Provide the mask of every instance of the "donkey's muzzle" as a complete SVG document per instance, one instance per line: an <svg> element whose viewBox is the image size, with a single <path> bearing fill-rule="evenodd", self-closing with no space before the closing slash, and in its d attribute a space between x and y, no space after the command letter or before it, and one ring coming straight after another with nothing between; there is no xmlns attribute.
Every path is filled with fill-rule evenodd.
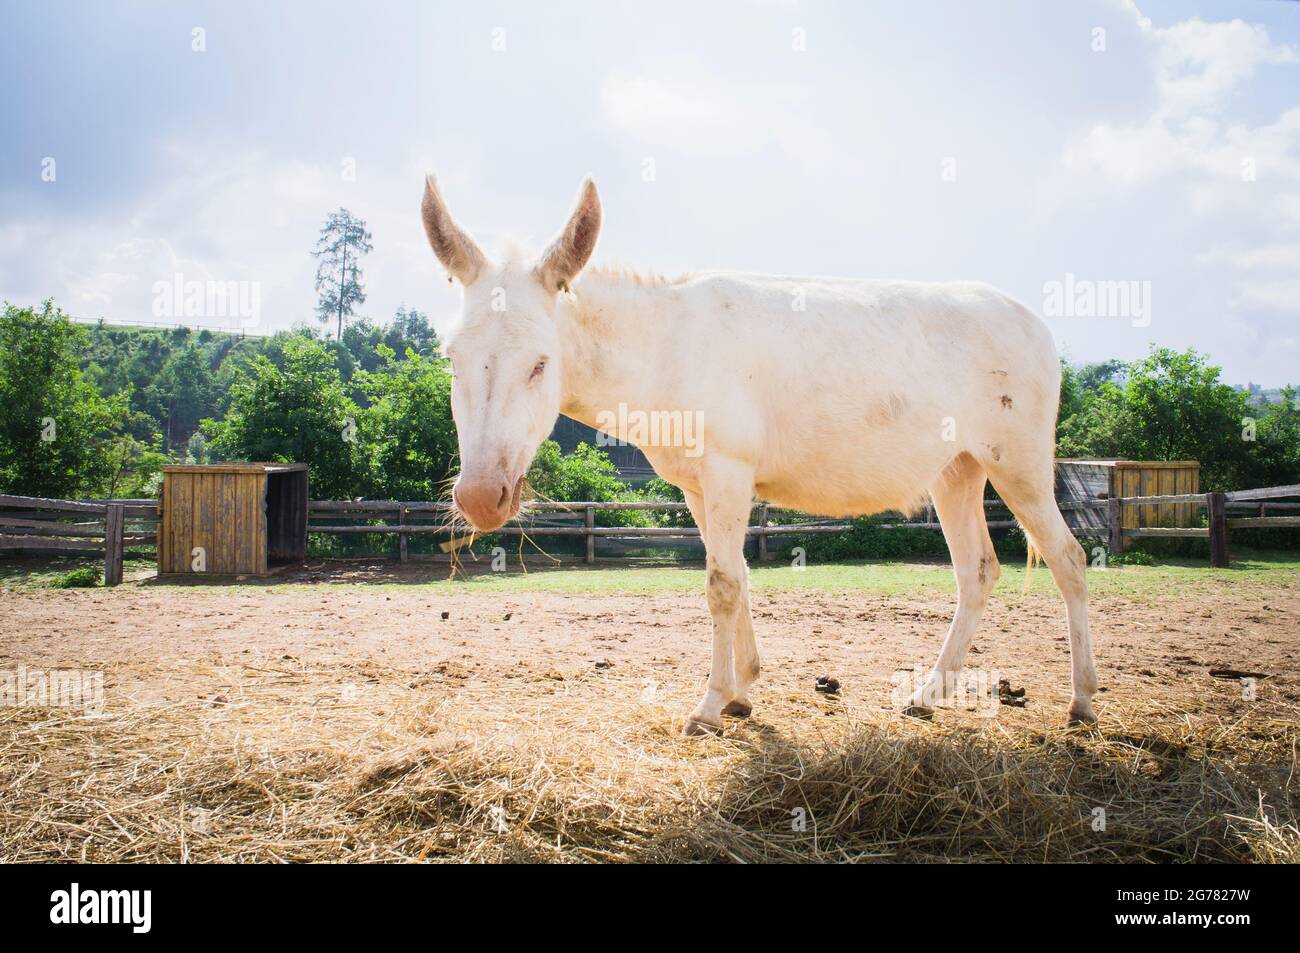
<svg viewBox="0 0 1300 953"><path fill-rule="evenodd" d="M523 478L512 481L506 478L484 478L468 479L462 474L453 488L453 500L457 508L478 532L489 532L495 530L517 514L520 508Z"/></svg>

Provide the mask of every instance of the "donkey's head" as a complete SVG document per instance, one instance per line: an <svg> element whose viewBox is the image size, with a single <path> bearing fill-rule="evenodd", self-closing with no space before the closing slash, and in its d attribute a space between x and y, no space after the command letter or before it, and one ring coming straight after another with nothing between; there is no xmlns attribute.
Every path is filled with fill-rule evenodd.
<svg viewBox="0 0 1300 953"><path fill-rule="evenodd" d="M534 455L553 428L561 407L561 343L554 319L556 303L592 255L601 223L601 207L594 181L583 181L576 206L566 226L536 261L493 263L449 214L433 176L427 176L422 206L424 226L436 257L463 288L463 318L445 350L452 363L451 407L458 434L461 470L453 488L453 500L460 511L478 531L492 531L519 513L524 475Z"/></svg>

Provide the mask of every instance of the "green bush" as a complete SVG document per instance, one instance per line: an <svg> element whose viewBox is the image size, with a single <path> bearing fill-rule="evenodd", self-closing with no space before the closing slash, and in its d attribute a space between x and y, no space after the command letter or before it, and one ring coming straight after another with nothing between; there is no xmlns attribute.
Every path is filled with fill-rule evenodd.
<svg viewBox="0 0 1300 953"><path fill-rule="evenodd" d="M1119 566L1128 565L1150 566L1155 564L1156 558L1153 554L1143 549L1133 549L1126 552L1112 555L1108 557L1107 561L1109 565Z"/></svg>
<svg viewBox="0 0 1300 953"><path fill-rule="evenodd" d="M640 491L642 497L648 501L680 503L684 503L684 494L680 488L656 476L644 484ZM655 524L665 527L695 527L695 520L688 509L668 511L650 511Z"/></svg>
<svg viewBox="0 0 1300 953"><path fill-rule="evenodd" d="M65 589L74 588L91 588L98 587L102 581L102 573L98 568L86 566L73 570L58 577L50 583L51 588Z"/></svg>
<svg viewBox="0 0 1300 953"><path fill-rule="evenodd" d="M948 551L942 533L926 529L883 529L879 519L871 516L852 519L850 528L843 533L829 534L807 534L784 538L789 541L782 544L782 551L788 553L793 547L803 547L809 560L828 561L851 559L868 559L872 560L938 556L946 555Z"/></svg>

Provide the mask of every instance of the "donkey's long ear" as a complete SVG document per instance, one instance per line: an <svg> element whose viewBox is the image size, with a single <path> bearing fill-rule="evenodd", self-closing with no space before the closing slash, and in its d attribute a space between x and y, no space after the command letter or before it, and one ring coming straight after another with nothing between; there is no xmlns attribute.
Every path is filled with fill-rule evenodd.
<svg viewBox="0 0 1300 953"><path fill-rule="evenodd" d="M436 256L451 275L460 281L463 286L471 284L481 271L486 261L484 254L471 236L458 225L448 211L433 175L426 175L422 205L422 217L427 236Z"/></svg>
<svg viewBox="0 0 1300 953"><path fill-rule="evenodd" d="M601 202L594 182L589 175L581 185L576 206L566 226L542 254L536 269L544 286L552 291L566 288L586 264L592 255L600 229L602 217Z"/></svg>

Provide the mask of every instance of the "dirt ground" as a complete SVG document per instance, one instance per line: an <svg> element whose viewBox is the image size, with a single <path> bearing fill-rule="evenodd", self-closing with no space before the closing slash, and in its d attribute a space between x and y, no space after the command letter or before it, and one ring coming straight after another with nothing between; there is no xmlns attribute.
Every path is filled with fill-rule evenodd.
<svg viewBox="0 0 1300 953"><path fill-rule="evenodd" d="M711 630L702 593L429 592L417 583L443 577L442 569L340 564L251 586L159 585L147 577L118 589L6 592L0 627L0 667L95 669L106 673L106 693L181 704L228 686L231 667L255 678L258 671L332 674L340 684L367 671L416 682L427 692L513 681L546 683L598 670L682 689L703 686L710 658ZM1241 701L1238 683L1209 678L1211 668L1267 674L1257 691L1285 702L1300 702L1300 588L1248 589L1197 593L1194 599L1162 598L1152 604L1094 594L1090 609L1103 692L1098 703L1155 699L1184 713L1233 712ZM864 593L757 589L752 600L764 671L755 696L757 705L776 697L816 712L824 707L811 687L818 674L833 673L857 702L889 709L893 672L933 662L956 602L951 594L905 598ZM969 666L998 671L1026 690L1032 708L1057 716L1069 700L1069 654L1061 604L1055 594L1013 594L991 602L974 643Z"/></svg>
<svg viewBox="0 0 1300 953"><path fill-rule="evenodd" d="M360 847L336 829L352 806L335 806L330 836L299 834L235 849L208 830L184 830L186 812L211 810L226 839L251 824L234 802L175 778L152 785L140 778L152 758L212 768L219 748L228 770L240 773L244 748L286 768L307 751L330 749L335 771L359 777L419 745L482 746L507 736L525 761L529 744L552 745L556 731L617 747L654 776L656 758L683 759L699 772L709 745L744 745L766 729L809 744L833 721L889 726L887 731L933 732L927 725L895 727L894 672L932 663L956 601L950 593L883 595L862 591L756 588L752 603L764 667L750 720L728 722L728 739L701 741L675 738L708 676L710 629L702 592L457 591L421 583L442 577L443 569L386 565L317 567L253 586L167 585L139 578L112 590L9 589L0 594L0 669L74 669L104 672L105 715L96 721L67 713L0 712L0 747L4 781L22 795L0 809L0 860L58 858L205 859L204 834L209 833L212 859L356 859ZM1101 722L1151 733L1194 730L1200 739L1242 724L1282 751L1300 712L1300 575L1265 581L1135 595L1094 594L1091 615L1102 687L1096 703ZM1069 696L1069 654L1060 601L1053 593L998 590L976 637L969 665L1025 689L1026 707L997 706L994 720L963 710L940 710L935 723L1038 737L1060 730ZM412 859L431 822L407 817L374 859ZM1213 668L1259 674L1251 699L1240 681L1211 676ZM814 679L832 673L844 687L835 697L814 692ZM176 814L176 831L159 834L159 824ZM494 780L509 788L513 767Z"/></svg>

